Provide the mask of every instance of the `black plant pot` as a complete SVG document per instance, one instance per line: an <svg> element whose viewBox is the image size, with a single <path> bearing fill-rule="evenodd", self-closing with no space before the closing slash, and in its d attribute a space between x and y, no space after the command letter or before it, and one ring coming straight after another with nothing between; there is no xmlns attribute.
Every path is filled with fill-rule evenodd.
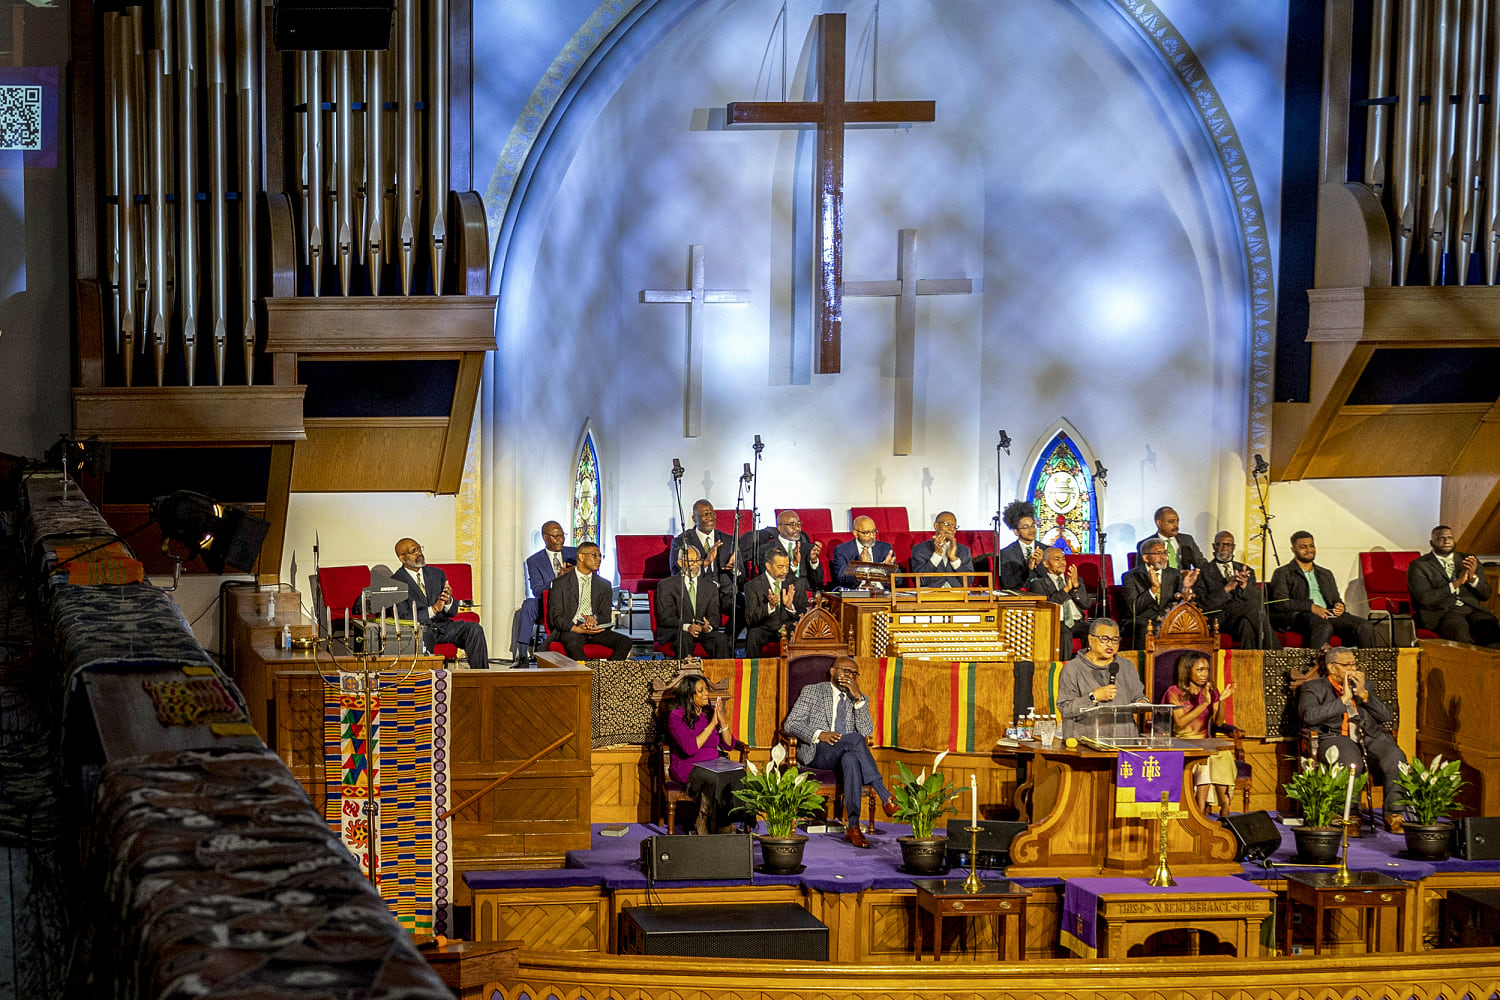
<svg viewBox="0 0 1500 1000"><path fill-rule="evenodd" d="M1330 864L1337 861L1343 832L1339 826L1325 826L1323 827L1293 827L1293 834L1297 849L1297 860L1309 864Z"/></svg>
<svg viewBox="0 0 1500 1000"><path fill-rule="evenodd" d="M1432 824L1419 824L1408 822L1403 825L1403 834L1405 839L1407 852L1410 856L1424 860L1441 860L1447 856L1454 824L1447 822Z"/></svg>
<svg viewBox="0 0 1500 1000"><path fill-rule="evenodd" d="M897 838L901 848L904 868L909 874L932 875L938 874L944 869L947 838L927 837L901 836Z"/></svg>
<svg viewBox="0 0 1500 1000"><path fill-rule="evenodd" d="M767 835L756 835L760 845L764 868L767 873L795 874L801 869L804 850L808 837L802 834L794 834L787 837L774 837Z"/></svg>

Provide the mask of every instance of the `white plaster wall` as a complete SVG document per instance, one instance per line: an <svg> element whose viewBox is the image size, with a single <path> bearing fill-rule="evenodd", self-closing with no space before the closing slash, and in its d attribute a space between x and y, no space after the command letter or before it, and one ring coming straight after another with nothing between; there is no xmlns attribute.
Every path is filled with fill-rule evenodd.
<svg viewBox="0 0 1500 1000"><path fill-rule="evenodd" d="M427 562L455 562L455 497L415 493L357 494L329 493L295 493L291 496L282 562L284 583L297 586L307 600L311 594L315 538L319 548L318 558L322 566L383 564L395 569L394 544L400 538L410 536L422 544ZM297 565L294 580L291 565L294 557Z"/></svg>

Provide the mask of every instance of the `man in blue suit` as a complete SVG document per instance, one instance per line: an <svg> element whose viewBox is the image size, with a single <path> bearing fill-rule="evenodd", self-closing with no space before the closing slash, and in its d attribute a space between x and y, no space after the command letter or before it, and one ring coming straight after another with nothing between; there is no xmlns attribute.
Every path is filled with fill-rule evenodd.
<svg viewBox="0 0 1500 1000"><path fill-rule="evenodd" d="M834 547L831 563L831 569L834 585L843 588L858 588L863 582L845 572L849 562L875 562L894 566L895 560L893 548L889 543L879 540L877 526L871 517L863 515L855 519L853 526L855 538Z"/></svg>
<svg viewBox="0 0 1500 1000"><path fill-rule="evenodd" d="M971 550L965 545L956 541L956 517L952 512L943 511L938 514L934 521L934 537L913 545L910 564L913 574L925 571L946 573L955 572L973 573L974 569ZM964 583L960 578L921 578L920 586L964 587Z"/></svg>
<svg viewBox="0 0 1500 1000"><path fill-rule="evenodd" d="M524 600L519 613L514 644L518 650L529 645L541 616L540 595L549 588L555 577L574 568L577 556L576 548L563 545L566 537L560 524L554 520L542 524L541 531L545 547L529 556L525 562L530 596Z"/></svg>

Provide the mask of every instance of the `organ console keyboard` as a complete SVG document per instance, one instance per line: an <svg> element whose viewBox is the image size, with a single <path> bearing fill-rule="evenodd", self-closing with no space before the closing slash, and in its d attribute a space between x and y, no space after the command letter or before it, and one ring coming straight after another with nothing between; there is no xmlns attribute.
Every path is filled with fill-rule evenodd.
<svg viewBox="0 0 1500 1000"><path fill-rule="evenodd" d="M888 593L845 592L832 595L844 631L854 655L973 661L1051 660L1055 658L1058 632L1058 607L1034 595L1001 595L990 589L902 587L899 574L896 588Z"/></svg>

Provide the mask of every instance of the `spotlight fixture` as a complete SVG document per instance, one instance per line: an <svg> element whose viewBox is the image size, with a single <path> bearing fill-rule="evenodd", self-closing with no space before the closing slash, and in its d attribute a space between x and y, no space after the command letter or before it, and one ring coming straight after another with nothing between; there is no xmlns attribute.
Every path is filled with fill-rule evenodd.
<svg viewBox="0 0 1500 1000"><path fill-rule="evenodd" d="M205 567L217 574L224 574L226 567L248 572L252 571L269 528L268 522L253 515L244 507L223 505L203 494L187 491L179 491L154 499L150 506L150 519L159 525L162 534L164 554L172 555L167 549L174 540L189 550L183 562L201 555Z"/></svg>

